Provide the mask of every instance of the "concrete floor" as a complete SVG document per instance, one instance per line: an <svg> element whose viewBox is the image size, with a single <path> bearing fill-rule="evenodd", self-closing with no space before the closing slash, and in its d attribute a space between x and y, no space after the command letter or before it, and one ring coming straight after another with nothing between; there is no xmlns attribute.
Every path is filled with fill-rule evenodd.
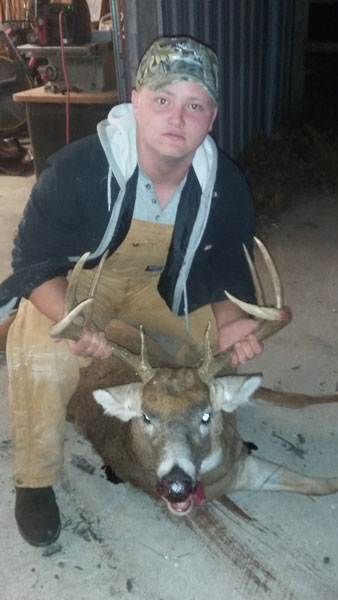
<svg viewBox="0 0 338 600"><path fill-rule="evenodd" d="M55 487L62 516L63 530L57 543L45 550L29 547L17 533L13 513L14 493L11 471L11 451L8 418L6 365L0 365L0 453L1 469L0 486L1 502L0 552L1 594L4 600L105 600L109 598L147 600L203 600L207 597L217 600L338 600L338 495L310 498L288 493L236 493L231 499L246 513L246 517L218 502L196 510L192 516L182 520L175 520L167 514L165 507L126 485L115 486L106 481L101 469L101 461L68 423L63 480ZM338 197L309 195L297 198L278 223L262 234L277 262L284 286L286 301L295 315L291 325L267 342L264 354L244 370L264 373L264 384L271 387L317 394L335 392L338 379L337 347L338 319L337 273L338 255L337 231L338 215ZM338 476L338 404L322 408L315 407L302 411L272 408L249 408L239 411L239 429L244 439L253 441L259 448L259 455L276 461L307 475ZM0 207L1 279L10 271L10 251L13 233L35 178L4 177L0 178ZM88 471L79 468L79 457L87 460Z"/></svg>

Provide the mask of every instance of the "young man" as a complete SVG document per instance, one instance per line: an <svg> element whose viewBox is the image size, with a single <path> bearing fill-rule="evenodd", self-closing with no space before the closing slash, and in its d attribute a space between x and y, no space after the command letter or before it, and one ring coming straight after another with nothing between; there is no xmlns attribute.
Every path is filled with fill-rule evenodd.
<svg viewBox="0 0 338 600"><path fill-rule="evenodd" d="M98 124L98 134L76 142L51 157L33 190L20 224L13 252L13 273L0 287L0 307L4 318L22 298L8 337L8 359L16 500L15 514L20 533L32 545L46 545L57 539L60 531L60 518L52 486L60 476L62 465L62 446L67 403L79 382L79 369L93 357L108 358L112 350L103 330L113 316L137 326L142 323L147 331L168 335L191 347L201 345L206 324L212 318L214 347L224 350L234 345L233 367L261 352L261 346L254 336L256 323L225 297L225 289L244 300L254 302L254 293L243 251L243 242L252 253L254 221L251 195L243 175L230 159L220 152L209 135L217 115L218 91L218 65L216 56L210 49L190 38L160 38L151 45L140 62L131 103L114 107L105 122ZM49 326L63 317L68 272L83 253L89 250L90 256L79 283L79 301L88 294L91 271L107 248L109 253L97 293L92 327L85 329L79 342L64 340L57 344L49 337Z"/></svg>

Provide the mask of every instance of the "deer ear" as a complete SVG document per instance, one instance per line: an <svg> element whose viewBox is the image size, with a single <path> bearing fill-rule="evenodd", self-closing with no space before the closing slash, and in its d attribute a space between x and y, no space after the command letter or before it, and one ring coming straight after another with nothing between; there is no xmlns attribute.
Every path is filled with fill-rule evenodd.
<svg viewBox="0 0 338 600"><path fill-rule="evenodd" d="M143 383L132 383L105 389L93 390L94 399L104 408L104 414L115 417L125 422L135 417L138 417L142 415L141 406Z"/></svg>
<svg viewBox="0 0 338 600"><path fill-rule="evenodd" d="M236 376L225 376L217 378L214 378L210 385L210 397L212 405L215 410L222 410L225 412L233 412L241 406L248 404L252 395L260 385L262 380L262 375L246 376L234 375Z"/></svg>

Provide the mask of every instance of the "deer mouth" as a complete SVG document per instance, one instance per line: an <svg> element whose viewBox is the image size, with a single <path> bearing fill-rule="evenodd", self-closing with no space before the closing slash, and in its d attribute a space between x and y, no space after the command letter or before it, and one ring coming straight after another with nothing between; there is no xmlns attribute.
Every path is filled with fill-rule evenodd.
<svg viewBox="0 0 338 600"><path fill-rule="evenodd" d="M160 495L161 499L165 501L166 504L169 511L176 516L187 516L193 508L194 504L199 505L204 505L206 502L204 490L202 483L198 480L195 491L185 499L181 501L176 502L171 500L164 495Z"/></svg>
<svg viewBox="0 0 338 600"><path fill-rule="evenodd" d="M165 502L167 506L168 510L176 516L186 516L191 510L194 504L193 497L188 498L186 501L182 502L171 502L166 499L167 498L162 497L162 498Z"/></svg>

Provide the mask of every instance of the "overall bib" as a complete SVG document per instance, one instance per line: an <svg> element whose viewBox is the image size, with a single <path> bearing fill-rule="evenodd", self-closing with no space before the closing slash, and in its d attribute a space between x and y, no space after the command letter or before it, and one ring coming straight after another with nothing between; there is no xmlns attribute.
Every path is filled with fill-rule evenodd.
<svg viewBox="0 0 338 600"><path fill-rule="evenodd" d="M19 487L44 487L52 485L60 478L63 460L63 445L67 405L79 382L81 367L90 365L91 359L71 355L66 341L55 342L49 335L50 320L39 312L30 301L23 299L20 304L17 315L9 331L7 343L7 356L9 376L9 391L15 485ZM174 226L147 222L133 219L127 236L116 252L106 261L95 296L93 321L102 331L112 318L118 318L136 327L142 323L148 335L157 334L172 338L181 345L201 355L205 329L210 319L212 344L217 350L217 333L211 306L204 307L189 314L189 334L186 330L185 317L176 317L156 290L161 271L165 264ZM80 277L77 295L78 301L86 299L95 270L84 270Z"/></svg>

